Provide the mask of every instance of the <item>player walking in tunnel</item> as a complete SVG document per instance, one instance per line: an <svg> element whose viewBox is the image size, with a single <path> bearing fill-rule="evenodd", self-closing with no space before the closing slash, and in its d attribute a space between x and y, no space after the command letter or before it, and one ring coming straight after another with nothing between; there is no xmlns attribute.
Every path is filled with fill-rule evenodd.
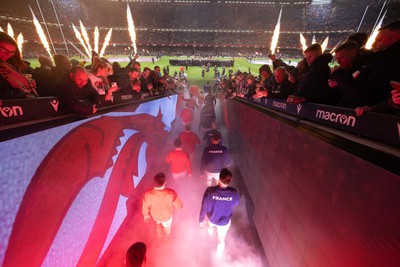
<svg viewBox="0 0 400 267"><path fill-rule="evenodd" d="M220 173L219 182L217 186L209 187L206 190L203 196L199 219L200 227L202 227L207 224L209 234L213 234L214 228L217 228L217 237L218 243L216 252L218 257L222 256L225 246L225 238L231 224L231 219L234 207L239 205L239 195L235 188L229 186L232 180L232 174L228 169L224 168Z"/></svg>
<svg viewBox="0 0 400 267"><path fill-rule="evenodd" d="M156 223L156 229L158 237L161 238L163 237L163 231L166 238L170 238L171 234L172 216L175 209L182 209L183 205L180 199L175 191L166 187L166 177L164 173L158 173L154 178L154 188L147 191L144 196L142 208L142 213L144 217L144 222L149 222L151 217Z"/></svg>

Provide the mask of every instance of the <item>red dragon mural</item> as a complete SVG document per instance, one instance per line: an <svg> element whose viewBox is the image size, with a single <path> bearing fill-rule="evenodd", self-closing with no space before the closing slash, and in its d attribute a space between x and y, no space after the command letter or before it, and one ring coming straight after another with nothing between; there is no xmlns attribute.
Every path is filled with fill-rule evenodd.
<svg viewBox="0 0 400 267"><path fill-rule="evenodd" d="M111 175L97 216L87 242L79 260L78 266L94 266L97 262L113 220L119 197L124 196L128 197L134 190L132 175L138 176L138 156L141 145L147 142L146 159L148 163L154 158L157 149L167 135L160 111L156 117L146 114L113 117L109 116L103 116L84 123L67 133L50 151L37 169L26 191L16 217L5 256L3 266L40 266L43 262L64 219L72 203L82 188L94 177L103 177L107 169L112 168ZM117 153L117 148L120 144L120 137L124 135L124 130L133 130L137 132L129 137L113 164L113 158Z"/></svg>

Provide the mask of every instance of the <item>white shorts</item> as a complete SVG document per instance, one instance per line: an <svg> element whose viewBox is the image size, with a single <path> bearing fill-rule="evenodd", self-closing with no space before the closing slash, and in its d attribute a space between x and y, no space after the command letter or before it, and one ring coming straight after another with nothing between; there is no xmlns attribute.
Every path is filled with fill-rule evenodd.
<svg viewBox="0 0 400 267"><path fill-rule="evenodd" d="M171 227L172 223L172 216L171 219L170 219L166 221L159 221L155 220L156 224L158 225L162 224L161 225L165 228Z"/></svg>

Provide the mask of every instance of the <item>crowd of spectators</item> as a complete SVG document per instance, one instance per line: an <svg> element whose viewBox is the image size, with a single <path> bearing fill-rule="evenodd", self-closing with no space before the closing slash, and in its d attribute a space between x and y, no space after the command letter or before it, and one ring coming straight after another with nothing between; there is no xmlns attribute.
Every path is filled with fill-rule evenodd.
<svg viewBox="0 0 400 267"><path fill-rule="evenodd" d="M332 55L328 53L324 54L319 45L311 45L305 52L305 60L301 61L296 69L271 55L275 72L267 78L261 75L258 79L239 72L234 80L220 82L220 86L228 88L230 92L242 97L285 97L294 102L307 101L353 108L369 106L358 110L360 114L371 106L379 111L374 105L390 98L390 80L399 81L396 65L374 77L376 70L374 66L383 61L382 69L387 69L387 60L398 60L396 53L382 46L379 42L389 42L384 38L389 30L392 34L390 38L397 38L398 27L396 23L388 28L383 28L375 45L376 52L371 55L360 49L363 44L357 43L357 54L354 55L354 46L348 44L339 46L336 58L340 68L330 73L328 63L332 61ZM260 50L267 48L270 41L270 33L264 30L273 28L280 7L271 5L262 7L246 6L246 13L237 5L217 5L212 9L205 5L184 5L177 4L159 5L151 4L139 4L135 7L133 16L139 21L138 32L139 45L155 49L159 55L168 54L206 56L237 56L237 48ZM126 68L122 68L116 63L112 65L103 58L89 65L90 72L78 67L72 68L68 56L58 55L54 58L57 66L52 66L50 61L42 58L41 67L34 71L14 58L20 53L15 42L10 41L2 34L3 39L2 52L2 63L6 68L14 70L14 77L2 75L2 87L8 89L1 92L2 99L11 98L57 95L49 81L55 82L63 77L65 82L73 82L79 88L87 86L104 95L107 101L111 99L112 93L117 91L134 94L138 98L159 93L171 85L169 76L162 77L158 67L158 72L146 68L142 71L138 62L132 61ZM279 49L290 56L299 56L298 32L303 32L308 40L313 34L319 42L328 31L332 43L341 40L354 31L358 23L357 16L364 14L364 4L370 4L369 9L361 28L372 28L372 17L382 6L378 4L362 1L357 4L337 2L323 6L315 5L302 5L300 13L299 6L285 6L283 14ZM59 11L73 7L77 12L72 14L90 22L92 27L99 21L101 34L105 33L108 27L125 24L123 16L109 16L107 12L100 15L96 10L109 9L113 6L116 13L125 11L126 6L116 2L101 2L97 5L89 1L62 1L54 3L59 15L67 39L74 40L68 24L75 18L65 17L67 13ZM35 39L29 15L23 10L18 12L14 4L6 3L0 20L9 19L13 20L16 33L23 32L26 40L24 51L28 54L31 47L36 48L41 47ZM109 53L119 53L122 46L126 48L130 41L125 27L116 27L113 39L121 43L115 43L109 46ZM55 12L50 6L44 6L42 12L49 18L47 22L55 44L62 44L59 28L51 14ZM349 68L343 60L348 50L353 50L351 60L358 61ZM390 1L387 17L399 15L391 8L399 3ZM396 94L393 90L390 108L397 105ZM378 97L371 85L376 84L382 87ZM381 83L371 83L367 77L373 77L377 80L386 79ZM84 86L78 82L78 78L86 81ZM90 100L89 110L95 111ZM202 65L201 59L192 59ZM363 91L368 91L366 96Z"/></svg>
<svg viewBox="0 0 400 267"><path fill-rule="evenodd" d="M220 82L220 88L228 98L236 96L249 99L254 98L263 98L285 99L289 103L300 103L305 101L355 109L357 115L361 116L365 111L374 110L372 111L397 114L400 110L400 93L399 89L400 71L400 20L396 20L380 28L379 32L371 50L367 50L363 48L367 40L367 34L359 33L351 35L335 49L335 58L339 66L331 69L329 65L333 58L332 54L322 52L321 45L317 43L310 45L304 52L304 59L300 61L296 67L287 64L273 55L268 55L273 63L274 74L268 65L263 65L260 69L260 75L257 79L252 74L238 72L233 78Z"/></svg>

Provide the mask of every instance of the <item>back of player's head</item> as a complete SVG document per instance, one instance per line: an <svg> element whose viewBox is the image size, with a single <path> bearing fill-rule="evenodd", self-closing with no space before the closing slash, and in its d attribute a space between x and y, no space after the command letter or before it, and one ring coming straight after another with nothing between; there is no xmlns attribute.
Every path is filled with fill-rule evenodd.
<svg viewBox="0 0 400 267"><path fill-rule="evenodd" d="M212 143L219 143L220 139L221 141L221 137L218 133L214 133L211 138Z"/></svg>
<svg viewBox="0 0 400 267"><path fill-rule="evenodd" d="M126 254L126 265L130 267L141 267L145 261L146 259L146 249L147 251L146 245L142 242L136 242L129 248Z"/></svg>
<svg viewBox="0 0 400 267"><path fill-rule="evenodd" d="M174 146L178 148L179 147L181 147L182 143L181 139L180 138L176 138L174 141Z"/></svg>
<svg viewBox="0 0 400 267"><path fill-rule="evenodd" d="M232 180L232 174L228 169L224 168L221 171L219 176L220 182L224 184L225 185L229 185Z"/></svg>
<svg viewBox="0 0 400 267"><path fill-rule="evenodd" d="M166 182L166 177L164 173L160 172L161 173L157 173L154 178L154 185L155 187L159 187L163 186Z"/></svg>
<svg viewBox="0 0 400 267"><path fill-rule="evenodd" d="M186 124L185 127L186 132L187 131L191 131L191 129L192 129L190 124Z"/></svg>

